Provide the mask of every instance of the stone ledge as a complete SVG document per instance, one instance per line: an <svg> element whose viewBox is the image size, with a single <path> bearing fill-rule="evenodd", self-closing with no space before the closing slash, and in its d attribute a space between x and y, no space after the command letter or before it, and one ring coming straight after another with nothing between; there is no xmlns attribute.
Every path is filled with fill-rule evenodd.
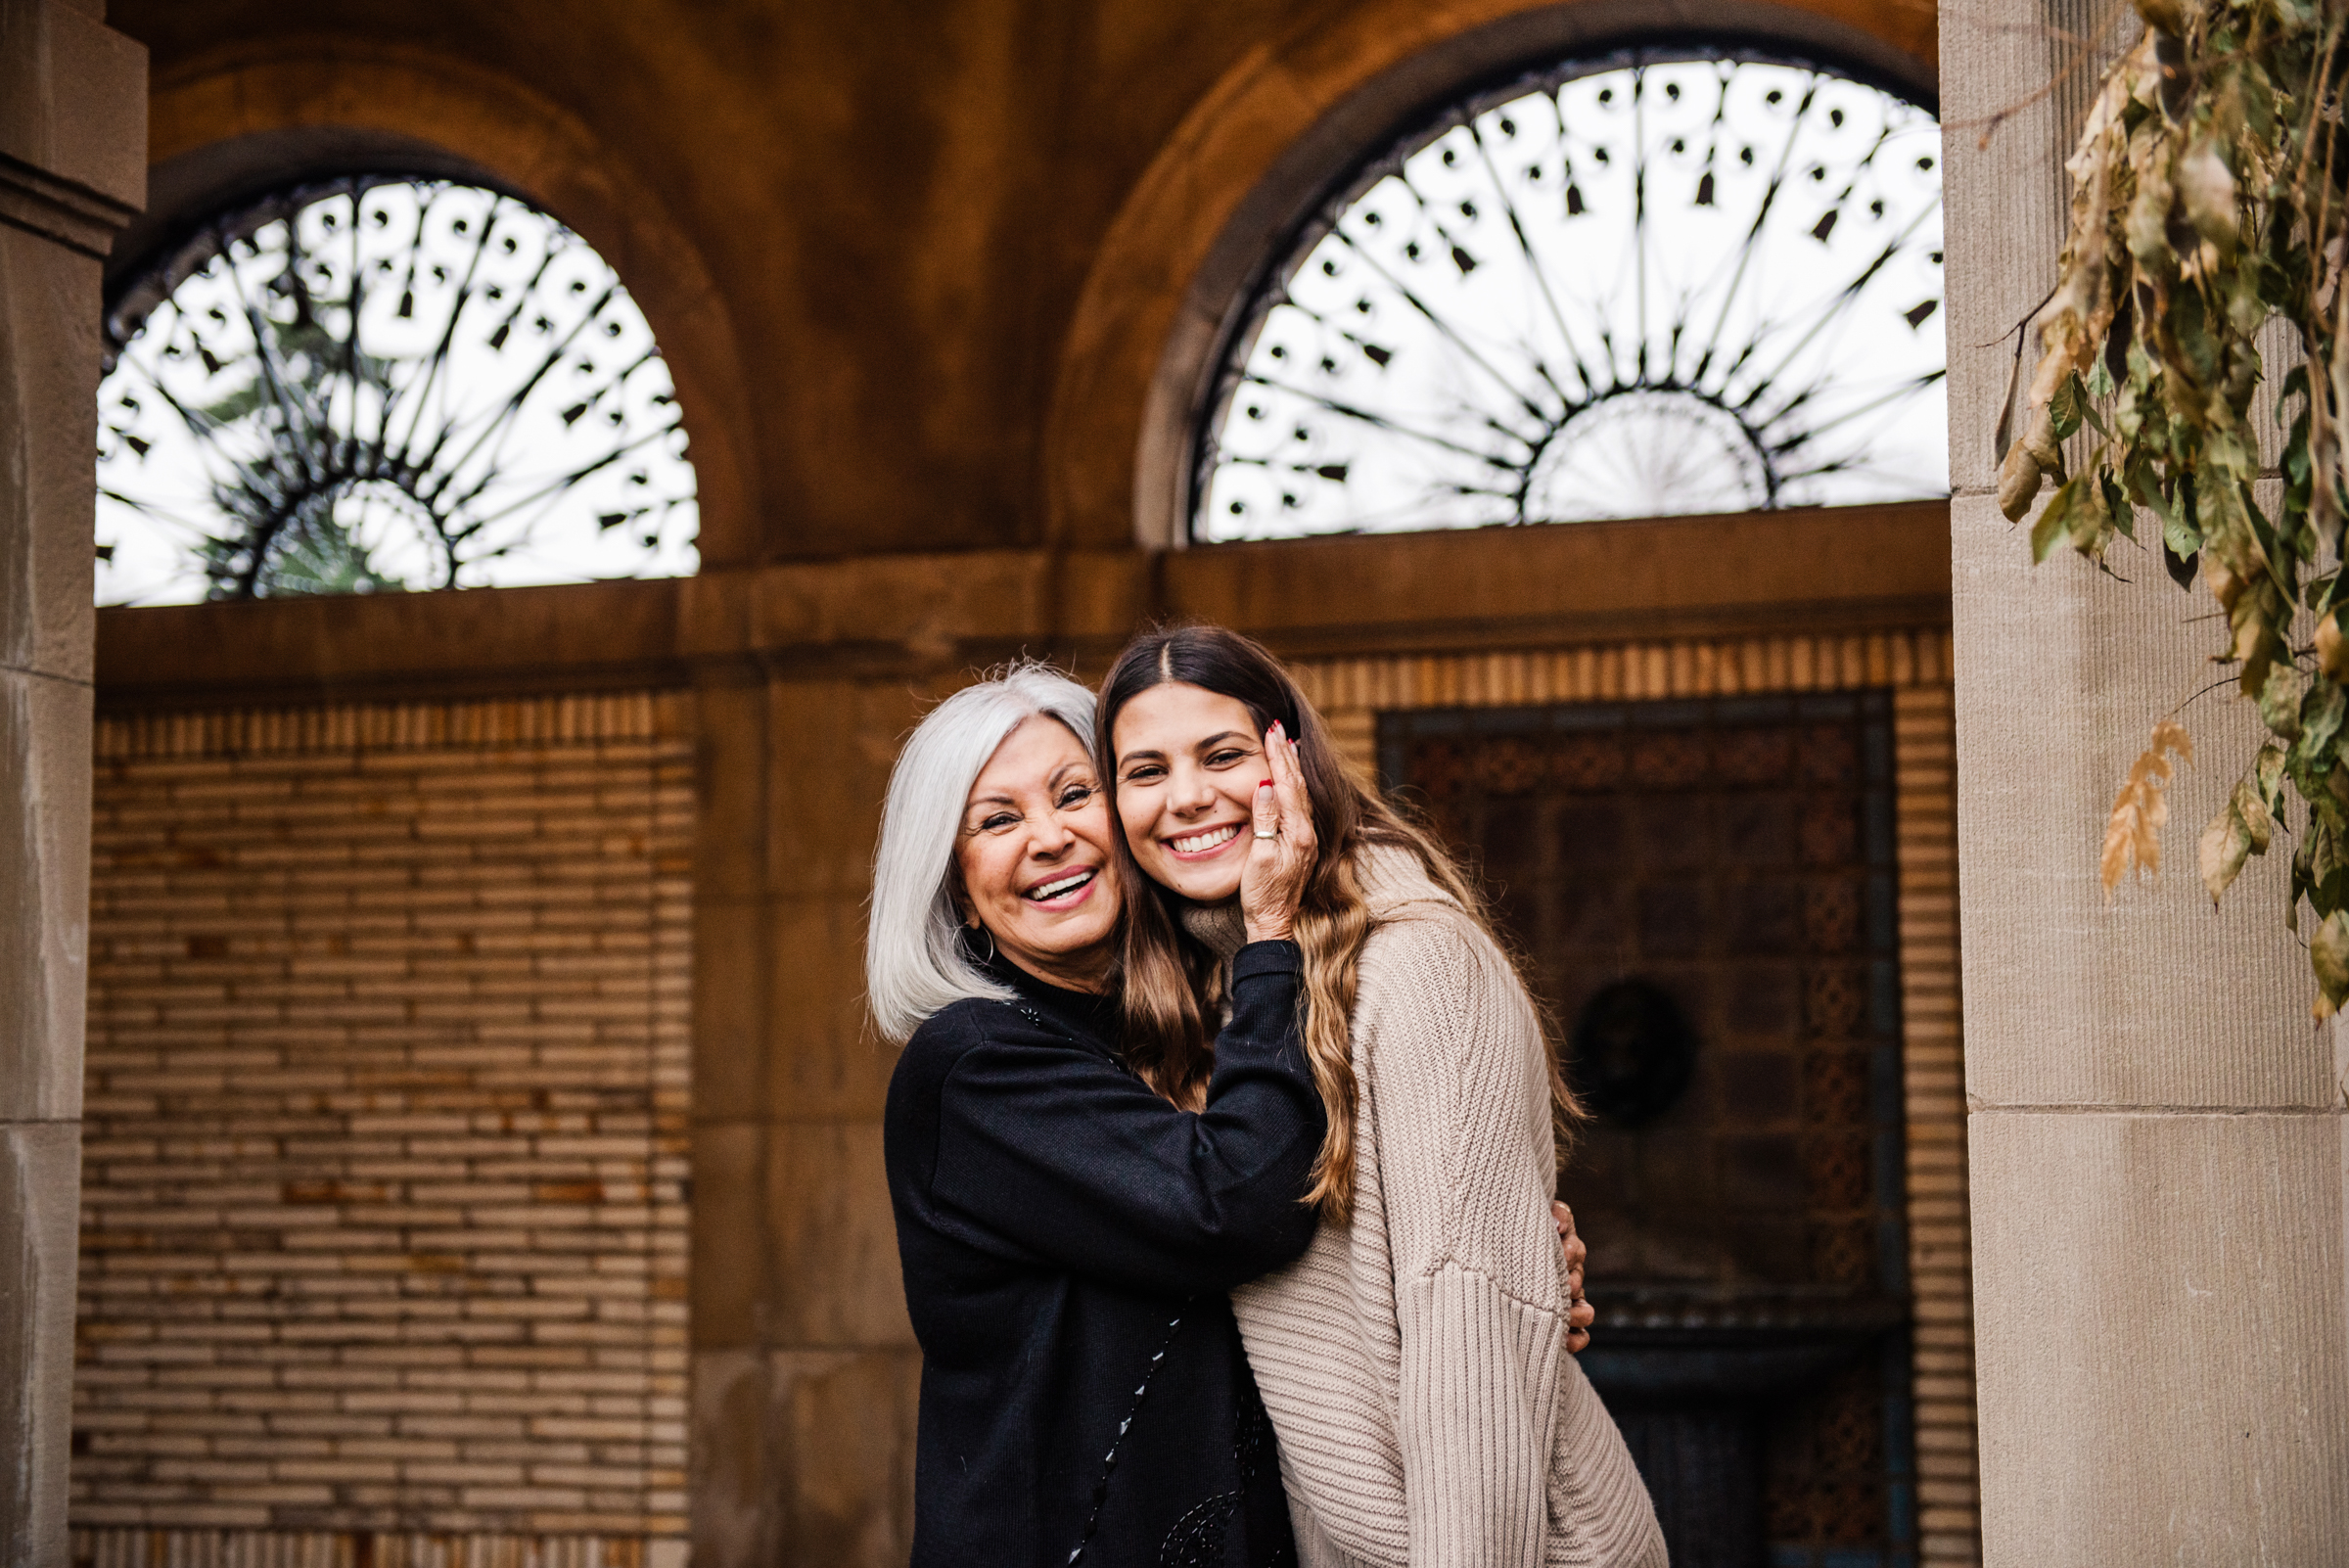
<svg viewBox="0 0 2349 1568"><path fill-rule="evenodd" d="M1556 647L1596 641L1946 625L1950 576L1946 504L1921 504L1420 534L1309 539L1174 551L1002 551L889 556L706 573L698 577L507 589L107 610L97 616L100 703L106 710L390 692L678 685L731 669L801 673L944 670L1027 651L1071 657L1105 654L1136 626L1170 615L1233 624L1295 656Z"/></svg>
<svg viewBox="0 0 2349 1568"><path fill-rule="evenodd" d="M75 185L48 177L40 171L0 154L0 221L21 228L101 260L109 254L115 234L134 216L137 208L90 193Z"/></svg>

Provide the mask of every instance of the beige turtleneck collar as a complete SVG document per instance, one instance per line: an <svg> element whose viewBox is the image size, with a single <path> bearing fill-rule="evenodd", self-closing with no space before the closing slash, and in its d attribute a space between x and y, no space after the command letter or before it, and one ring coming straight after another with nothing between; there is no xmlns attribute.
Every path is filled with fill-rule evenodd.
<svg viewBox="0 0 2349 1568"><path fill-rule="evenodd" d="M1244 916L1237 896L1221 903L1206 904L1177 900L1178 917L1187 934L1225 960L1229 960L1246 943Z"/></svg>

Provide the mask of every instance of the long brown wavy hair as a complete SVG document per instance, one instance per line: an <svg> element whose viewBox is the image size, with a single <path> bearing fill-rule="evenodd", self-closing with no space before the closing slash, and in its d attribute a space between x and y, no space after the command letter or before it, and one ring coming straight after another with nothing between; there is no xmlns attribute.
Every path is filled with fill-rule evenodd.
<svg viewBox="0 0 2349 1568"><path fill-rule="evenodd" d="M1329 1122L1306 1199L1331 1221L1344 1222L1353 1209L1358 1091L1349 1038L1361 953L1374 924L1356 873L1360 855L1372 846L1390 846L1412 853L1432 879L1509 955L1479 892L1430 833L1345 767L1325 722L1273 654L1246 636L1213 625L1181 624L1146 632L1128 644L1102 684L1096 711L1096 750L1110 775L1109 806L1129 892L1118 964L1123 1044L1129 1065L1169 1100L1188 1108L1202 1104L1213 1062L1210 1020L1221 1012L1221 959L1183 930L1176 913L1179 897L1152 881L1134 861L1116 807L1114 731L1120 711L1139 694L1163 683L1183 683L1235 699L1248 709L1260 736L1276 720L1296 742L1319 851L1294 928L1305 957L1305 1047ZM1583 1114L1562 1080L1543 1012L1556 1132L1562 1139Z"/></svg>

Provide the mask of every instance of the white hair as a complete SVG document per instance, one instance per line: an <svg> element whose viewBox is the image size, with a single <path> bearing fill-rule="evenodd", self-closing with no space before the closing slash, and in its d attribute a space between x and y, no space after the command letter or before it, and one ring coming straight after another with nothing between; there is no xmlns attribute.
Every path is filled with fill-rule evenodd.
<svg viewBox="0 0 2349 1568"><path fill-rule="evenodd" d="M943 701L923 719L902 748L891 777L874 863L866 953L867 1001L884 1036L902 1042L931 1015L966 996L1012 1000L1010 991L976 967L962 949L951 882L956 843L971 788L1001 743L1027 718L1044 715L1066 725L1089 753L1095 706L1093 694L1051 666L1023 660Z"/></svg>

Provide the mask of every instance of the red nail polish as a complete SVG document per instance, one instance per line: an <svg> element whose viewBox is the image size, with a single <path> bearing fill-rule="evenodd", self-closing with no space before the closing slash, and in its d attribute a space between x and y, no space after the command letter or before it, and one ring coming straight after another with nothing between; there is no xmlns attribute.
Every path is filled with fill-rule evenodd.
<svg viewBox="0 0 2349 1568"><path fill-rule="evenodd" d="M1272 787L1274 781L1268 778L1260 781L1258 788Z"/></svg>

